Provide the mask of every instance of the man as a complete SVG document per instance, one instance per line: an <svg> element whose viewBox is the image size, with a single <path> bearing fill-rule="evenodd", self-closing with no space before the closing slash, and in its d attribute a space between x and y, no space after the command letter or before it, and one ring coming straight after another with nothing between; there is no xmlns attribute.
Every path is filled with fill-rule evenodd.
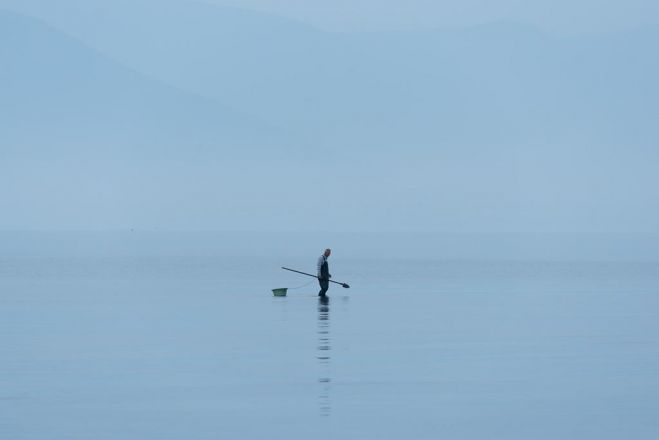
<svg viewBox="0 0 659 440"><path fill-rule="evenodd" d="M319 258L317 264L317 275L321 289L318 295L321 297L325 297L326 293L329 288L329 280L331 277L329 271L327 259L331 254L331 249L327 248L324 252Z"/></svg>

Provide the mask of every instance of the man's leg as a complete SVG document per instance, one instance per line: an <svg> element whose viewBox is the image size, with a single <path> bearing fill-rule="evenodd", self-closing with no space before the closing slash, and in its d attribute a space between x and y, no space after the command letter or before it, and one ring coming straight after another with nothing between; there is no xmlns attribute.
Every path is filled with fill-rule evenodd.
<svg viewBox="0 0 659 440"><path fill-rule="evenodd" d="M326 296L326 293L329 287L329 281L327 280L319 280L319 282L321 289L319 293L319 296L323 297Z"/></svg>

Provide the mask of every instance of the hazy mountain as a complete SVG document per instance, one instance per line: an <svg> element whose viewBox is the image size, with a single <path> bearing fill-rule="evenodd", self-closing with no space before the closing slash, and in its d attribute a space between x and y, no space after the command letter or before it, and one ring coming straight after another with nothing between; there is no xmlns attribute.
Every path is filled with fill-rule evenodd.
<svg viewBox="0 0 659 440"><path fill-rule="evenodd" d="M484 146L498 147L532 143L584 143L613 144L644 143L658 132L653 122L659 115L659 88L653 78L659 74L659 60L653 53L659 38L656 29L580 38L558 38L530 27L504 22L455 31L337 34L323 32L303 24L262 13L219 7L182 0L165 0L158 3L126 0L85 2L76 1L2 0L5 4L36 15L141 72L196 94L217 98L245 112L252 113L273 124L327 146L391 147L410 146L435 148L439 145Z"/></svg>
<svg viewBox="0 0 659 440"><path fill-rule="evenodd" d="M0 0L1 4L44 21L3 12L0 24L0 153L4 159L13 154L21 159L0 161L0 209L5 215L0 224L7 228L158 227L185 229L319 230L548 231L656 231L659 209L655 195L659 106L657 31L650 29L580 38L559 38L519 24L501 22L462 30L426 32L335 34L264 14L177 0L86 1ZM69 154L66 162L50 160Z"/></svg>
<svg viewBox="0 0 659 440"><path fill-rule="evenodd" d="M39 21L2 10L0 14L0 81L0 120L3 156L29 147L47 155L51 152L56 155L68 152L152 157L156 155L184 151L192 155L202 152L220 154L229 147L235 154L237 147L264 148L266 138L271 143L273 131L255 118L243 115L211 99L200 97L148 78L101 55L95 50Z"/></svg>

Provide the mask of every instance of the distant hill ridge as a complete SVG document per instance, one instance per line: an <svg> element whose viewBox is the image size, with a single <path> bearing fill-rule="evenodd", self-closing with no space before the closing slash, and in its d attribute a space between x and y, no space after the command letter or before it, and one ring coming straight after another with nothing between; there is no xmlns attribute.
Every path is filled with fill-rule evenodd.
<svg viewBox="0 0 659 440"><path fill-rule="evenodd" d="M35 146L45 142L51 147L62 147L64 151L106 147L123 148L144 153L165 151L182 147L192 150L221 150L228 147L264 147L264 139L272 139L272 129L256 118L231 109L212 98L202 97L149 78L143 74L110 59L82 42L55 29L41 21L8 11L0 11L0 60L3 66L0 70L0 99L4 103L0 110L5 149L27 145Z"/></svg>
<svg viewBox="0 0 659 440"><path fill-rule="evenodd" d="M659 62L651 55L659 40L659 33L654 29L580 38L557 38L524 24L501 22L455 30L332 34L298 22L256 12L176 0L161 1L158 8L141 1L86 2L30 0L0 0L0 3L32 13L147 76L200 96L210 98L286 132L332 148L377 148L457 146L503 147L533 143L594 143L610 145L645 143L658 132L654 121L659 115L659 87L654 79L659 75ZM214 132L213 128L201 126L194 132ZM232 129L242 124L229 123Z"/></svg>

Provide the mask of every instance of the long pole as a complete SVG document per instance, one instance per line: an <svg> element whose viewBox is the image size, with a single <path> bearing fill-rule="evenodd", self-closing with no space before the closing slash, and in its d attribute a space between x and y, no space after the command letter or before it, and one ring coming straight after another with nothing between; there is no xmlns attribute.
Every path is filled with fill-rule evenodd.
<svg viewBox="0 0 659 440"><path fill-rule="evenodd" d="M317 276L307 273L292 269L286 267L282 267L282 269L301 274L309 276L316 278L318 278ZM349 288L350 287L348 284L344 283L337 282L332 280L327 280L330 282L338 284L345 288Z"/></svg>

